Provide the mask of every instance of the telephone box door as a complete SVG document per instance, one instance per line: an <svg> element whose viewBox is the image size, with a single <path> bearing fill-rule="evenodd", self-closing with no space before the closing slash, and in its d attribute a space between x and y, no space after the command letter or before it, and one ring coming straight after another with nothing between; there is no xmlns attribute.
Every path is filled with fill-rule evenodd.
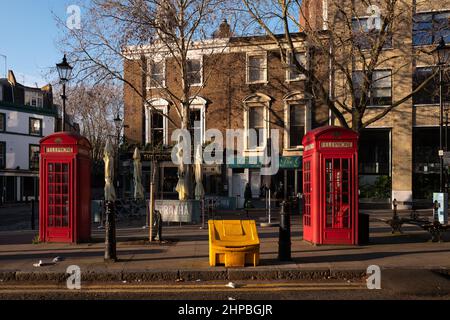
<svg viewBox="0 0 450 320"><path fill-rule="evenodd" d="M72 234L73 230L72 225L72 213L71 206L72 200L70 195L72 194L71 185L70 181L71 181L72 164L68 161L63 161L57 162L53 161L47 164L47 185L48 207L47 232L47 238L49 241L60 242L70 242L72 238Z"/></svg>
<svg viewBox="0 0 450 320"><path fill-rule="evenodd" d="M325 157L322 164L325 169L325 177L324 189L323 208L325 208L325 219L323 219L324 243L331 244L335 242L351 244L353 239L352 224L352 209L353 204L351 176L353 162L351 157Z"/></svg>

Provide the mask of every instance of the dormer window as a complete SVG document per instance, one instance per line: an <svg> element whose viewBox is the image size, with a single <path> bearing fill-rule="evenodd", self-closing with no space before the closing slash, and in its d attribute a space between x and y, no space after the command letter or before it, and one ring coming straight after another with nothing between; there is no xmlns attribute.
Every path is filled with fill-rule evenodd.
<svg viewBox="0 0 450 320"><path fill-rule="evenodd" d="M42 108L43 106L43 94L39 92L29 91L25 91L25 105L35 107Z"/></svg>

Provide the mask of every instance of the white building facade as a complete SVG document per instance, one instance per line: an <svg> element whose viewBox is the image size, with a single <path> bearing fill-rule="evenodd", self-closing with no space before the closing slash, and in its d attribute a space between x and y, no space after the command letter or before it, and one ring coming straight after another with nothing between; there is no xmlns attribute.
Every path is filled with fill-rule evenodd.
<svg viewBox="0 0 450 320"><path fill-rule="evenodd" d="M0 183L2 202L20 202L38 198L39 154L39 141L45 136L52 134L55 130L56 118L56 114L49 111L39 110L37 108L25 107L2 106L0 101L0 130Z"/></svg>

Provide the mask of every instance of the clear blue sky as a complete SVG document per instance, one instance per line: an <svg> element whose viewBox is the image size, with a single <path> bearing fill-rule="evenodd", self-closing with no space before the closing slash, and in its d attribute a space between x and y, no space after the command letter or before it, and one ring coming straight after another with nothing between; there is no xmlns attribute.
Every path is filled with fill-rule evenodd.
<svg viewBox="0 0 450 320"><path fill-rule="evenodd" d="M25 84L34 86L36 81L40 85L44 85L47 81L44 76L49 73L49 68L53 68L62 58L62 53L57 50L56 43L58 36L58 29L53 14L65 20L67 6L71 4L76 4L76 0L0 0L0 55L6 55L7 57L8 69L14 70L17 80L22 83L25 79ZM0 56L0 77L4 77L4 58Z"/></svg>

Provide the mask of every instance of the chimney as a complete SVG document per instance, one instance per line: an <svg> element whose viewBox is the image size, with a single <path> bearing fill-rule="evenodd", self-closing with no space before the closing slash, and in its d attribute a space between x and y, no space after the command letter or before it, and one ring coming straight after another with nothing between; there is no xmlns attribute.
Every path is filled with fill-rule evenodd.
<svg viewBox="0 0 450 320"><path fill-rule="evenodd" d="M12 70L8 70L8 80L11 84L11 85L15 86L17 82L16 79L16 78Z"/></svg>
<svg viewBox="0 0 450 320"><path fill-rule="evenodd" d="M230 38L232 35L230 26L227 21L227 19L224 19L217 30L214 32L213 37L216 38Z"/></svg>

